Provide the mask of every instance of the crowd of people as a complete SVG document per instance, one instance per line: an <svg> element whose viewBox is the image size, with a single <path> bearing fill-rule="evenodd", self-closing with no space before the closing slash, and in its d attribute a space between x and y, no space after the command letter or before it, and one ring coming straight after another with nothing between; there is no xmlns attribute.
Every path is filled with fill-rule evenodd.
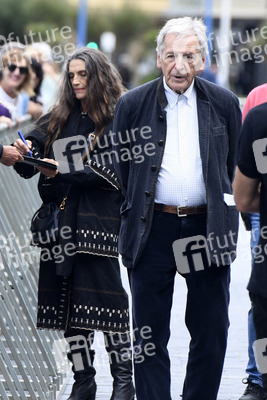
<svg viewBox="0 0 267 400"><path fill-rule="evenodd" d="M59 74L51 56L47 61L47 56L44 57L42 44L35 43L35 46L25 46L16 42L12 42L1 49L2 69L0 75L0 123L5 123L11 128L12 123L19 124L22 116L29 114L34 121L46 113L56 100L58 85ZM51 51L48 45L48 51Z"/></svg>
<svg viewBox="0 0 267 400"><path fill-rule="evenodd" d="M266 245L266 172L262 159L266 150L265 105L265 92L250 95L247 101L258 98L244 108L243 120L238 98L234 93L199 76L204 69L207 52L206 27L200 18L183 17L167 21L157 36L157 66L163 72L159 78L127 91L116 68L101 51L86 47L78 49L66 60L58 90L58 98L49 111L31 111L36 126L26 135L27 145L20 138L11 146L0 145L0 163L14 166L15 170L26 180L40 172L38 187L43 204L55 203L63 208L58 228L69 228L68 234L60 234L56 243L64 255L59 261L53 249L54 243L48 242L41 248L38 294L37 328L63 330L70 347L67 357L73 365L74 381L69 400L94 400L96 396L93 338L96 330L103 331L113 379L112 400L165 400L171 400L170 361L167 347L170 336L170 318L175 277L179 274L187 286L185 323L190 335L189 352L182 394L182 400L216 400L223 370L229 323L230 266L236 256L236 241L224 240L229 234L238 237L239 210L249 230L253 224L253 218L258 217L262 234L252 243L252 250L259 243L264 249ZM5 118L17 119L23 107L29 112L32 104L42 107L41 83L45 73L38 64L38 56L32 65L21 49L11 49L4 57L4 68L0 83L0 98ZM257 352L257 341L267 339L267 254L261 262L254 262L248 288L252 303L249 332L254 332L249 344L249 353ZM249 361L246 391L239 400L267 400L267 371L258 372L255 358ZM120 278L119 256L127 269L132 298L133 343L131 348L128 298ZM57 167L32 166L22 162L30 150L37 157ZM82 356L82 366L77 367L75 350L82 337L86 348ZM142 162L136 162L134 155L137 149L143 152ZM33 69L35 73L35 87L28 85ZM234 196L236 205L228 199ZM256 140L258 150L253 149Z"/></svg>

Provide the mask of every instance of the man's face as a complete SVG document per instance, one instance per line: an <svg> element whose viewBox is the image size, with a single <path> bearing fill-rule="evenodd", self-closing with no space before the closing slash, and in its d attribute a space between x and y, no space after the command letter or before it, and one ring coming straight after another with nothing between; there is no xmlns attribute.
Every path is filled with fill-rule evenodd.
<svg viewBox="0 0 267 400"><path fill-rule="evenodd" d="M167 84L174 92L181 94L185 92L191 84L197 73L203 70L205 65L205 59L201 59L200 46L199 41L194 34L186 36L176 36L174 33L170 33L165 36L164 43L164 48L161 56L157 55L157 66L162 69Z"/></svg>

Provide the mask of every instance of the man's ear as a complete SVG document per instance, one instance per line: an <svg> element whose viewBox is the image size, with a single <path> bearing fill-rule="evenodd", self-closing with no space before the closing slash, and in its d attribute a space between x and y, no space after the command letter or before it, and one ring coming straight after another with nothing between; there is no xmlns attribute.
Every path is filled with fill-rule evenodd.
<svg viewBox="0 0 267 400"><path fill-rule="evenodd" d="M161 59L159 54L157 54L157 66L158 68L162 68L161 63Z"/></svg>
<svg viewBox="0 0 267 400"><path fill-rule="evenodd" d="M205 68L205 64L206 58L202 58L204 59L201 59L201 64L199 65L198 72L202 72Z"/></svg>

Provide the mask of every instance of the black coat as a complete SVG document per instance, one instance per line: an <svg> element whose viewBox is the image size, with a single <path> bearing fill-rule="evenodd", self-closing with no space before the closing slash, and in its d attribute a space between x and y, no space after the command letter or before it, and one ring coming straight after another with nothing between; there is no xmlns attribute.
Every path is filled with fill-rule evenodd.
<svg viewBox="0 0 267 400"><path fill-rule="evenodd" d="M69 244L74 242L75 248L65 254L64 261L56 263L58 275L70 276L72 267L73 255L79 253L87 253L105 256L118 257L118 250L117 246L120 223L119 209L121 202L121 194L116 177L112 170L111 158L109 154L111 148L109 132L112 126L108 126L91 153L90 157L81 168L75 169L75 165L63 165L54 179L50 179L41 174L39 180L38 187L40 195L44 203L55 202L59 205L67 194L66 206L61 219L61 227L68 226L71 231L71 235L60 235L60 244L63 250ZM89 133L94 132L94 123L88 116L82 115L77 108L71 115L58 139L63 141L64 146L73 140L72 146L65 153L70 153L75 149L79 146L78 140L75 142L77 136L87 138ZM27 139L32 141L34 155L43 157L46 139L46 122L48 114L41 119L42 124L40 130L37 126L27 135ZM23 178L30 178L38 171L31 166L17 163L15 169ZM57 151L54 144L49 153L48 158L54 158ZM68 154L69 159L74 159L71 154ZM67 158L62 154L62 160Z"/></svg>
<svg viewBox="0 0 267 400"><path fill-rule="evenodd" d="M39 274L38 297L37 327L41 329L57 329L65 331L69 328L99 330L110 332L124 332L129 331L129 320L128 297L121 281L117 246L120 223L119 209L121 202L121 194L116 176L112 171L110 148L111 135L108 126L85 164L76 163L75 155L90 133L94 132L94 124L88 116L83 116L78 109L73 112L61 134L57 143L51 150L48 157L59 160L59 172L54 179L47 179L41 173L38 186L41 199L45 202L55 202L59 205L67 194L66 205L60 220L60 229L67 226L72 233L60 234L59 243L51 247L41 249ZM41 130L36 128L26 137L32 141L34 155L43 156L46 139L46 123ZM35 174L36 170L30 166L17 163L16 170L25 178L29 178ZM64 144L63 148L56 148L59 143ZM43 116L42 122L46 122L47 116ZM69 161L64 166L64 159Z"/></svg>
<svg viewBox="0 0 267 400"><path fill-rule="evenodd" d="M162 77L134 89L122 96L117 104L113 127L119 138L113 146L113 153L114 165L125 199L121 208L121 226L119 238L119 250L124 265L129 268L135 267L140 257L148 239L153 218L155 189L163 157L167 130L166 113L164 109L167 104L167 100L164 92L163 81ZM207 236L211 235L210 255L213 262L217 263L216 254L222 257L225 253L228 264L235 259L238 227L238 212L234 206L229 206L225 203L224 194L232 194L232 181L234 173L236 152L241 125L241 112L238 99L233 93L196 76L195 85L197 96L197 104L199 128L199 141L204 180L206 185L207 211ZM221 249L218 243L224 243L225 238L233 233L235 242ZM126 149L128 153L128 160L122 159L122 154L126 154ZM213 236L219 240L215 244L212 240Z"/></svg>

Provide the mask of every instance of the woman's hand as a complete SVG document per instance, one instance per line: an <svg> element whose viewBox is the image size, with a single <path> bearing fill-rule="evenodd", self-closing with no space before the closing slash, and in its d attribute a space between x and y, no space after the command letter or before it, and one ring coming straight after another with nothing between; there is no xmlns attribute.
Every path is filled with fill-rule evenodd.
<svg viewBox="0 0 267 400"><path fill-rule="evenodd" d="M43 174L47 177L50 178L54 178L58 173L58 169L54 170L47 168L38 166L37 169ZM53 159L45 158L41 160L54 164L58 166L60 164Z"/></svg>
<svg viewBox="0 0 267 400"><path fill-rule="evenodd" d="M0 117L0 123L3 123L8 125L8 128L11 128L12 126L12 122L11 118L7 117L3 115L1 116Z"/></svg>
<svg viewBox="0 0 267 400"><path fill-rule="evenodd" d="M13 145L20 153L20 154L24 155L28 155L29 151L32 147L32 142L30 140L26 140L28 146L25 145L21 139L17 139L13 144Z"/></svg>

